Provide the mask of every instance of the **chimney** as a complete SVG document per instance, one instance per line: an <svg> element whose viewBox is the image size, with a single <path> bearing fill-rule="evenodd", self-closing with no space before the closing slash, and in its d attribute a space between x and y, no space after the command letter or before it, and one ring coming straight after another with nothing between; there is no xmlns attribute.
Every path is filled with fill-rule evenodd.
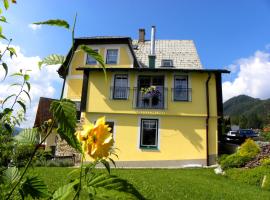
<svg viewBox="0 0 270 200"><path fill-rule="evenodd" d="M152 26L151 31L151 39L150 46L151 46L149 58L149 68L155 68L155 61L156 57L155 52L155 37L156 27L154 26Z"/></svg>
<svg viewBox="0 0 270 200"><path fill-rule="evenodd" d="M139 29L139 38L138 42L145 42L145 29L141 29L143 28Z"/></svg>

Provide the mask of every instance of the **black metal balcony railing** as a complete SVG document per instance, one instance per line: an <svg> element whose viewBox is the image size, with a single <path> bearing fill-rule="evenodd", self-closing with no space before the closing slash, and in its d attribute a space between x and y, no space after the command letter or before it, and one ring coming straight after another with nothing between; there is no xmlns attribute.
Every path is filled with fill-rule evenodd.
<svg viewBox="0 0 270 200"><path fill-rule="evenodd" d="M192 96L191 95L192 93L192 89L190 88L172 88L172 100L175 101L190 101L192 100Z"/></svg>
<svg viewBox="0 0 270 200"><path fill-rule="evenodd" d="M133 98L134 103L133 104L135 108L144 109L165 109L167 101L166 102L167 94L167 88L165 88L161 86L156 86L156 87L155 91L147 92L142 91L142 89L134 88L133 93L134 91L134 100Z"/></svg>
<svg viewBox="0 0 270 200"><path fill-rule="evenodd" d="M128 99L129 97L129 92L130 88L128 87L124 87L112 86L110 91L111 95L110 94L112 100L113 99L120 99L118 100L124 99Z"/></svg>

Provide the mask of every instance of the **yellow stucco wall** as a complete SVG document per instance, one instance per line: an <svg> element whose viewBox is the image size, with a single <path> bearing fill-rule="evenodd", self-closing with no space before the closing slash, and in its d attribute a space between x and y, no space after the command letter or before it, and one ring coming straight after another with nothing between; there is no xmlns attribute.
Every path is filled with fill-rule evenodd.
<svg viewBox="0 0 270 200"><path fill-rule="evenodd" d="M115 121L115 136L116 142L115 146L120 149L119 156L120 161L162 160L183 160L206 159L206 115L207 117L206 102L205 83L208 77L208 73L189 73L190 86L192 89L192 102L178 102L172 101L172 97L171 88L173 88L173 81L174 75L179 75L176 73L162 73L165 77L165 85L168 89L167 104L167 108L162 110L140 109L133 108L133 91L130 90L129 100L114 100L110 99L110 88L113 82L112 78L115 73L107 72L107 83L102 72L91 72L89 81L88 94L87 106L86 121L95 121L97 117L105 115L110 120ZM139 133L140 118L158 118L160 122L159 133L160 131L160 147L159 151L140 150L139 145ZM209 85L210 114L209 125L209 155L213 156L217 155L217 114L215 82L215 77L212 73ZM129 84L130 88L136 87L137 75L146 75L144 74L129 72ZM120 74L125 72L116 72Z"/></svg>
<svg viewBox="0 0 270 200"><path fill-rule="evenodd" d="M192 102L178 102L172 101L172 92L174 75L177 75L177 73L160 73L160 74L165 76L165 86L167 89L167 96L165 101L167 101L167 108L158 110L144 109L133 109L134 99L134 92L133 88L137 86L136 81L138 76L148 74L146 73L139 73L135 72L133 73L129 72L129 78L130 92L128 100L116 100L110 99L110 95L111 91L110 89L113 85L113 81L112 79L115 73L107 72L107 82L105 82L104 74L101 72L91 72L89 80L88 95L89 93L87 104L87 112L117 113L138 114L166 115L199 116L206 116L206 103L205 82L208 76L206 73L189 73L192 92ZM215 78L213 75L209 83L210 105L210 110L211 116L217 116L216 101ZM126 72L117 72L117 74L122 74ZM159 72L154 74L159 76Z"/></svg>
<svg viewBox="0 0 270 200"><path fill-rule="evenodd" d="M119 157L119 161L138 161L171 160L206 160L206 141L205 122L205 118L201 117L182 117L166 116L160 117L147 115L143 116L133 115L113 114L101 113L97 114L91 113L87 113L85 117L86 123L95 121L99 117L105 115L107 121L114 121L114 129L115 147L119 149L117 153ZM140 122L141 118L159 119L159 150L154 150L140 149L139 145L140 135ZM215 132L213 120L210 123L210 137L214 139ZM216 146L213 141L210 146L210 154L217 154Z"/></svg>
<svg viewBox="0 0 270 200"><path fill-rule="evenodd" d="M106 50L109 49L118 49L118 53L119 61L116 65L111 65L105 64L106 67L111 67L109 68L118 67L129 68L133 66L133 59L131 55L130 51L127 45L93 45L95 46L88 45L93 49L98 49L99 53L103 58L104 62L106 62ZM82 67L89 67L96 68L101 66L99 65L86 65L86 53L79 49L81 47L78 47L78 48L75 52L70 65L69 75L83 75L82 71L75 70L77 69L75 68Z"/></svg>
<svg viewBox="0 0 270 200"><path fill-rule="evenodd" d="M82 83L83 80L81 79L69 79L66 81L67 87L67 97L65 98L76 99L81 99Z"/></svg>

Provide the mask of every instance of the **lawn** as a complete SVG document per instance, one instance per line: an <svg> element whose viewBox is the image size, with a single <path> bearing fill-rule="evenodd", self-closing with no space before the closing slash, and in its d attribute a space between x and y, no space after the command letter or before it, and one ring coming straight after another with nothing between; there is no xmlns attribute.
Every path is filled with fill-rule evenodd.
<svg viewBox="0 0 270 200"><path fill-rule="evenodd" d="M127 180L131 183L148 199L159 199L163 200L176 199L197 199L195 200L206 199L208 200L213 199L217 200L222 199L234 199L257 200L261 199L265 200L270 199L270 191L265 191L256 186L238 182L222 176L215 175L212 169L112 169L112 174L116 175ZM67 183L67 179L68 173L72 171L72 168L50 168L40 167L31 170L31 173L39 174L49 186L49 190L52 191L63 184Z"/></svg>

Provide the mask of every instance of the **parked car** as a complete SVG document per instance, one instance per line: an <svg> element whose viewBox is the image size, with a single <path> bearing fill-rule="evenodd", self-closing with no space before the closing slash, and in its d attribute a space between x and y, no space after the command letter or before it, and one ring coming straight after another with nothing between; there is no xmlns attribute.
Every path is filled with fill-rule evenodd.
<svg viewBox="0 0 270 200"><path fill-rule="evenodd" d="M259 136L251 129L241 129L237 131L229 131L226 136L226 140L228 141L243 142L248 138L252 138L255 139Z"/></svg>

